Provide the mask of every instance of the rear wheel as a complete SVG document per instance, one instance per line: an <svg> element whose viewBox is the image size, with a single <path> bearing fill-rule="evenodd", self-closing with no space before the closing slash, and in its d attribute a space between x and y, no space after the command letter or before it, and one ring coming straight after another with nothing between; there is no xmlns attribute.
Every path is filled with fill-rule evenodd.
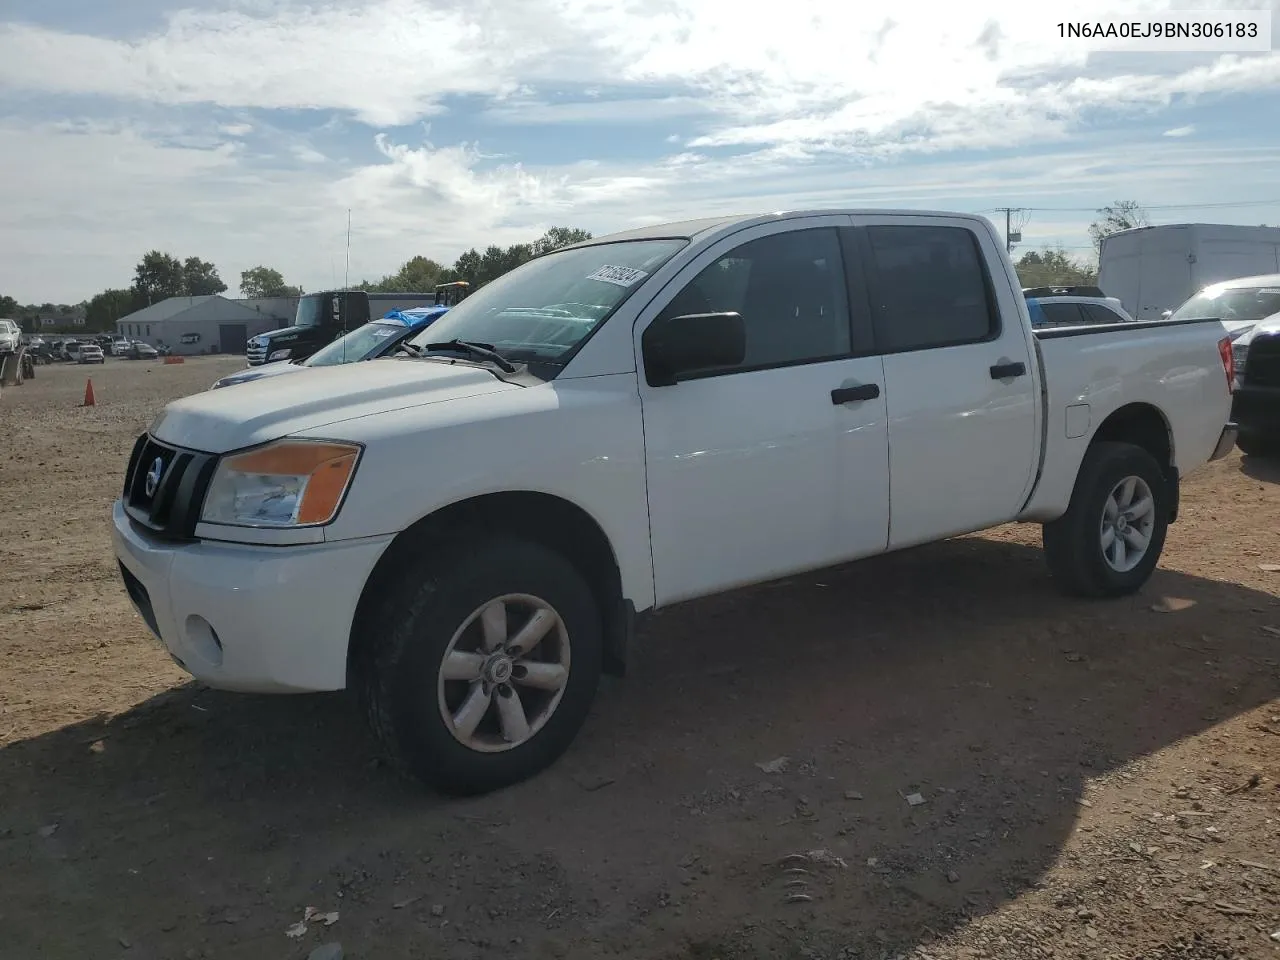
<svg viewBox="0 0 1280 960"><path fill-rule="evenodd" d="M447 793L470 794L492 790L528 778L554 762L572 742L587 716L601 672L603 638L600 611L590 588L575 567L557 553L532 542L491 539L478 545L459 545L439 550L429 568L408 569L358 630L357 685L373 729L399 769Z"/></svg>
<svg viewBox="0 0 1280 960"><path fill-rule="evenodd" d="M1114 597L1134 593L1144 585L1157 565L1164 543L1172 504L1167 481L1155 459L1143 449L1127 443L1099 442L1089 448L1080 469L1068 510L1062 517L1043 526L1044 547L1051 574L1068 594L1090 597Z"/></svg>

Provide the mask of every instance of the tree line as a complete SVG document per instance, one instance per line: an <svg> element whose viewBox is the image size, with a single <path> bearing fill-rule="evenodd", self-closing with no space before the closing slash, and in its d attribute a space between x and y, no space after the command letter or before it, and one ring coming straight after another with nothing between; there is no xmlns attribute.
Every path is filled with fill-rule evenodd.
<svg viewBox="0 0 1280 960"><path fill-rule="evenodd" d="M551 228L532 243L519 243L504 247L489 245L483 253L474 248L460 255L452 266L447 267L425 256L416 256L402 264L399 270L376 281L364 281L355 288L369 292L401 292L424 293L433 291L437 284L464 281L474 290L535 257L569 245L591 239L592 234L584 229L558 226Z"/></svg>
<svg viewBox="0 0 1280 960"><path fill-rule="evenodd" d="M29 330L42 318L53 318L69 328L75 319L83 317L88 331L114 330L117 319L170 297L220 294L228 290L215 265L196 256L182 258L155 249L146 253L135 267L133 282L126 288L110 288L79 304L20 304L12 297L0 295L0 318L14 319ZM474 248L462 253L450 267L422 254L408 259L396 271L377 280L360 282L354 288L371 292L429 293L441 282L467 281L474 290L539 255L592 238L591 232L578 228L555 226L534 241L506 246L490 245L482 252ZM1135 201L1120 201L1097 210L1098 218L1088 227L1095 251L1094 262L1074 258L1061 248L1026 251L1017 259L1016 270L1023 286L1092 285L1097 281L1096 254L1102 238L1117 231L1150 224L1146 210ZM239 289L244 298L296 297L304 293L300 287L289 285L277 269L262 264L240 272Z"/></svg>

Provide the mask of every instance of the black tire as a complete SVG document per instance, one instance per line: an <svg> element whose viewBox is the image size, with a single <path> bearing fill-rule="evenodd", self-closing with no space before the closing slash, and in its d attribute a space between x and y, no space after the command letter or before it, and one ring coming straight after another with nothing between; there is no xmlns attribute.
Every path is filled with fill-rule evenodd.
<svg viewBox="0 0 1280 960"><path fill-rule="evenodd" d="M1093 598L1118 597L1135 593L1146 583L1157 565L1165 540L1172 503L1167 480L1156 460L1142 448L1125 442L1095 442L1088 450L1081 465L1067 512L1061 517L1043 526L1044 549L1051 575L1068 595ZM1101 540L1101 523L1106 500L1119 483L1129 477L1138 477L1146 483L1154 501L1154 518L1146 553L1133 569L1121 572L1107 562Z"/></svg>
<svg viewBox="0 0 1280 960"><path fill-rule="evenodd" d="M1267 457L1280 455L1280 437L1254 433L1240 433L1237 437L1236 446L1245 456Z"/></svg>
<svg viewBox="0 0 1280 960"><path fill-rule="evenodd" d="M473 543L454 542L433 546L430 566L411 566L392 583L368 616L356 625L353 680L370 724L393 765L402 772L446 794L469 795L487 792L527 779L553 763L571 744L588 715L599 681L603 654L603 629L599 605L582 574L561 555L533 542L495 538ZM557 708L529 739L502 752L484 753L470 748L456 739L442 715L437 694L441 664L453 636L471 614L495 598L510 594L530 594L546 602L558 613L568 635L571 653L568 676Z"/></svg>

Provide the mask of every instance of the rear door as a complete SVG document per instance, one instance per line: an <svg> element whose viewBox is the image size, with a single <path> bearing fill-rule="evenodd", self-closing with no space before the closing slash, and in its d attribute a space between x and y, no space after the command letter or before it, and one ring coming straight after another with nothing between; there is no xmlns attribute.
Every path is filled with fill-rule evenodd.
<svg viewBox="0 0 1280 960"><path fill-rule="evenodd" d="M877 349L883 360L889 422L890 510L889 547L898 548L997 525L1016 517L1030 489L1037 457L1038 410L1030 339L1017 310L1021 292L1012 288L1005 271L993 276L986 264L1003 262L991 235L972 222L932 216L855 216L860 233Z"/></svg>

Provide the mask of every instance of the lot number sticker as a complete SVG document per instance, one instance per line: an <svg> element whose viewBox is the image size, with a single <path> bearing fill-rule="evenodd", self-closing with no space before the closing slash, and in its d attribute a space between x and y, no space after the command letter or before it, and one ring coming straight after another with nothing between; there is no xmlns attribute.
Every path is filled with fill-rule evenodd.
<svg viewBox="0 0 1280 960"><path fill-rule="evenodd" d="M605 282L624 287L629 287L648 275L645 271L621 266L604 265L586 278Z"/></svg>

